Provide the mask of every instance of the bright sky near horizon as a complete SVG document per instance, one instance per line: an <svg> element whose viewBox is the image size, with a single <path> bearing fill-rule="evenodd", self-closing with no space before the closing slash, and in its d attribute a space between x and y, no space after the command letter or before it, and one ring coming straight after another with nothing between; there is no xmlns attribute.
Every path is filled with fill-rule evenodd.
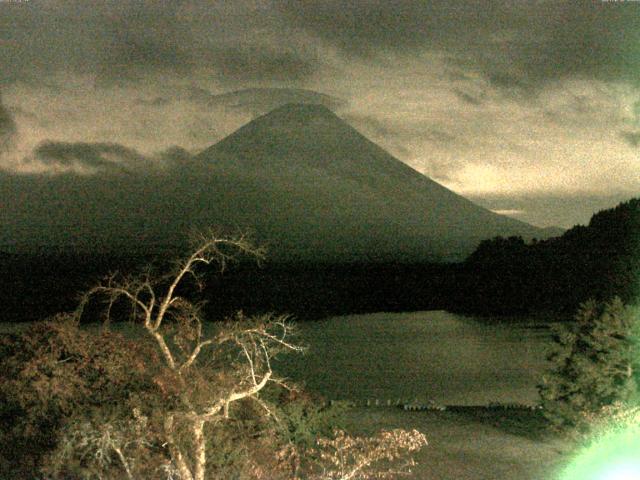
<svg viewBox="0 0 640 480"><path fill-rule="evenodd" d="M301 88L325 93L344 101L336 113L402 161L453 190L489 208L541 226L585 223L593 212L640 194L640 2L580 1L560 2L376 0L348 2L335 0L288 2L273 0L213 1L107 0L99 3L76 0L0 1L0 165L4 173L42 174L69 171L99 175L101 170L89 168L105 161L118 163L122 154L151 166L160 152L177 145L193 153L211 144L252 118L252 105L221 109L207 101L212 95L252 87ZM44 159L40 145L45 142L83 143L71 153ZM94 143L116 143L119 147L95 153Z"/></svg>

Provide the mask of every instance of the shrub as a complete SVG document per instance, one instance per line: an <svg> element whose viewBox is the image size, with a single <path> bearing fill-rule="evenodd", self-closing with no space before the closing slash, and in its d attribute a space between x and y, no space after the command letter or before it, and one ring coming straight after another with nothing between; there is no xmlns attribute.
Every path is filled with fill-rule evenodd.
<svg viewBox="0 0 640 480"><path fill-rule="evenodd" d="M66 423L80 412L100 408L106 405L119 405L128 403L137 393L154 387L143 378L144 362L153 362L153 351L146 349L143 343L130 341L115 333L106 330L96 334L81 330L76 320L70 316L60 315L50 320L36 324L21 335L4 339L2 351L3 368L0 379L0 403L3 407L0 452L5 472L10 472L19 478L36 471L46 455L56 448L62 430Z"/></svg>
<svg viewBox="0 0 640 480"><path fill-rule="evenodd" d="M410 455L427 445L427 441L424 435L416 430L409 431L397 429L388 431L382 431L371 437L353 437L340 430L336 431L333 438L319 440L317 449L312 456L308 479L313 480L344 480L391 479L401 475L411 474L411 467L416 464ZM403 464L397 465L397 460L405 459Z"/></svg>
<svg viewBox="0 0 640 480"><path fill-rule="evenodd" d="M634 431L636 435L640 435L640 406L627 404L616 400L613 404L602 407L598 412L582 414L584 423L589 425L589 433L580 435L578 439L584 443L594 443L603 437L629 431Z"/></svg>
<svg viewBox="0 0 640 480"><path fill-rule="evenodd" d="M345 414L349 408L346 401L340 401L329 403L322 398L310 395L298 389L293 389L282 392L277 403L277 415L279 419L277 423L278 433L284 442L293 444L297 447L305 449L314 447L318 438L329 437L333 434L334 430L343 428L345 421Z"/></svg>
<svg viewBox="0 0 640 480"><path fill-rule="evenodd" d="M574 322L554 327L553 334L555 349L547 358L554 364L538 387L541 396L544 415L557 430L589 430L587 418L600 412L602 408L617 402L634 402L638 396L638 319L637 310L623 305L618 297L607 303L599 304L592 300L584 303L576 314Z"/></svg>

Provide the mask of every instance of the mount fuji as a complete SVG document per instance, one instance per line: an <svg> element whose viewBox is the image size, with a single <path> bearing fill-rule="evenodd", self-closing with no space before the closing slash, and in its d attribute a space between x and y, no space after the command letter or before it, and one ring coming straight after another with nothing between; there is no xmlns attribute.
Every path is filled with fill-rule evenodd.
<svg viewBox="0 0 640 480"><path fill-rule="evenodd" d="M409 167L366 138L323 105L289 104L280 107L248 124L196 156L196 163L209 166L212 178L218 179L214 205L223 205L235 224L253 228L274 247L277 256L328 261L339 260L385 261L390 260L410 261L431 258L460 258L470 253L481 240L498 235L545 238L550 232L487 210L458 195Z"/></svg>
<svg viewBox="0 0 640 480"><path fill-rule="evenodd" d="M270 260L288 262L409 262L463 259L484 239L500 235L545 238L552 232L494 213L475 204L407 166L359 133L325 106L317 104L285 104L257 118L199 154L156 171L117 171L91 175L0 175L0 190L4 196L0 235L1 248L33 249L39 245L54 245L86 250L144 250L153 246L170 246L182 243L188 230L217 226L233 230L252 231L258 243L266 244Z"/></svg>

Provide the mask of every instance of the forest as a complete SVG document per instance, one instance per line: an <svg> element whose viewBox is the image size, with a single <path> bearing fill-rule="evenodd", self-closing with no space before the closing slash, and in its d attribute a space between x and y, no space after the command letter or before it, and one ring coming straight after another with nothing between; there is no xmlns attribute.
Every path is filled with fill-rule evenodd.
<svg viewBox="0 0 640 480"><path fill-rule="evenodd" d="M243 261L219 276L217 270L209 273L206 294L217 299L206 306L208 313L220 318L241 309L248 313L289 313L300 320L317 319L332 315L386 311L393 312L444 309L454 312L485 315L560 314L569 318L581 302L591 298L605 300L618 296L627 304L640 293L640 199L636 198L595 214L587 226L577 225L558 237L527 243L520 237L498 237L483 241L465 261L457 263L401 264L369 263L330 264L308 263L277 263L266 261L260 264ZM179 248L163 248L144 253L110 252L86 254L69 251L52 251L44 247L40 252L29 254L1 254L0 259L5 274L0 280L0 302L3 319L10 322L35 320L74 308L79 294L92 286L100 278L115 270L126 271L152 263L160 263L181 253Z"/></svg>

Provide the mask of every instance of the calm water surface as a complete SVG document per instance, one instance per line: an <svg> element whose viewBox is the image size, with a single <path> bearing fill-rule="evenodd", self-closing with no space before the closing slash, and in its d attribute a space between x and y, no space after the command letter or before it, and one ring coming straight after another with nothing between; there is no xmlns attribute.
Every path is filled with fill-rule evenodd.
<svg viewBox="0 0 640 480"><path fill-rule="evenodd" d="M551 343L546 330L533 328L530 322L522 321L509 325L497 324L439 311L411 313L384 313L333 317L327 320L299 323L299 342L309 347L305 355L290 354L274 366L279 374L306 385L308 389L331 399L431 400L447 404L484 404L498 401L534 404L538 402L537 385L546 367L545 355ZM26 325L0 324L0 332L21 331Z"/></svg>
<svg viewBox="0 0 640 480"><path fill-rule="evenodd" d="M441 311L415 313L385 313L334 317L323 321L303 323L299 325L301 341L310 348L305 355L293 355L278 365L279 372L296 381L304 382L309 389L332 399L371 399L432 400L446 404L483 404L496 401L507 402L538 403L536 385L546 367L545 355L551 343L546 330L533 328L532 324L524 321L509 325L493 324Z"/></svg>

